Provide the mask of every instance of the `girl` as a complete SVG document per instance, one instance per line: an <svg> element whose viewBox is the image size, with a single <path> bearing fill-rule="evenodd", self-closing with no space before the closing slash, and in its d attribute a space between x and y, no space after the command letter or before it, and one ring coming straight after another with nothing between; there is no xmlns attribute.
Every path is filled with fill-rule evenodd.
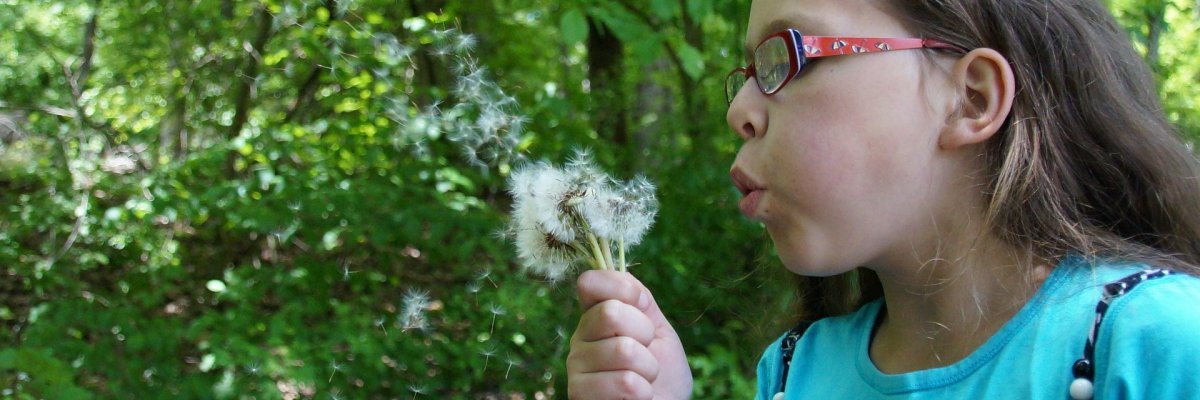
<svg viewBox="0 0 1200 400"><path fill-rule="evenodd" d="M1200 166L1161 114L1149 73L1101 2L1094 0L754 0L746 43L749 65L730 74L728 124L744 141L730 174L744 196L739 205L746 217L764 223L785 266L796 274L812 278L820 303L805 306L811 324L801 324L767 348L758 366L758 399L843 398L1002 398L1029 399L1102 398L1200 399L1193 366L1200 358L1200 240ZM675 399L689 397L692 379L680 341L644 285L625 273L588 271L577 282L583 312L567 360L571 398Z"/></svg>

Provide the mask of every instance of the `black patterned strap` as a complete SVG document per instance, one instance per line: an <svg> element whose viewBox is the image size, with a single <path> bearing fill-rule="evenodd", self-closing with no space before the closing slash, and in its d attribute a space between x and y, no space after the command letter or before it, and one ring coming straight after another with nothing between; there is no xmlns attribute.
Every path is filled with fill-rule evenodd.
<svg viewBox="0 0 1200 400"><path fill-rule="evenodd" d="M782 341L780 349L781 353L781 360L782 370L779 393L783 393L786 387L787 377L789 372L794 350L797 342L801 338L812 323L811 321L802 321L786 333Z"/></svg>
<svg viewBox="0 0 1200 400"><path fill-rule="evenodd" d="M1094 391L1093 384L1095 373L1095 362L1094 355L1097 338L1103 320L1112 302L1130 291L1139 284L1146 281L1172 275L1173 271L1161 269L1148 269L1128 276L1104 286L1104 291L1101 298L1096 307L1096 315L1083 351L1083 357L1075 362L1072 367L1072 371L1075 378L1070 387L1071 398L1083 400L1091 398Z"/></svg>

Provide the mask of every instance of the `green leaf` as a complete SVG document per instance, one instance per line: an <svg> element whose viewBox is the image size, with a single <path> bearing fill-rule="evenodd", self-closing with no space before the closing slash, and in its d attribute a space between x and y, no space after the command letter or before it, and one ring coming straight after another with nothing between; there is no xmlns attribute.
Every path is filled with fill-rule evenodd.
<svg viewBox="0 0 1200 400"><path fill-rule="evenodd" d="M688 14L695 20L699 20L711 13L713 7L712 0L687 0L687 5Z"/></svg>
<svg viewBox="0 0 1200 400"><path fill-rule="evenodd" d="M564 42L569 45L573 46L581 42L587 38L588 32L587 20L581 11L577 9L571 9L564 14L560 21L560 28Z"/></svg>
<svg viewBox="0 0 1200 400"><path fill-rule="evenodd" d="M651 1L649 4L654 14L661 19L668 20L674 18L677 12L677 2L659 1Z"/></svg>
<svg viewBox="0 0 1200 400"><path fill-rule="evenodd" d="M695 48L685 43L680 43L677 48L677 53L680 58L684 72L693 79L699 79L703 73L705 68L705 64L702 53Z"/></svg>

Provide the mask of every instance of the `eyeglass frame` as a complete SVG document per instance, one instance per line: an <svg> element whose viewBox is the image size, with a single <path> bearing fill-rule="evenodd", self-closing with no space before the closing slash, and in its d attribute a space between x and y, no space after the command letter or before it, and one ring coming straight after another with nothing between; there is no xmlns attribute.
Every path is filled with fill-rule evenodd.
<svg viewBox="0 0 1200 400"><path fill-rule="evenodd" d="M764 95L770 96L778 92L795 78L811 58L815 58L919 49L949 50L961 53L967 52L962 47L934 38L887 38L867 37L803 36L798 30L789 28L766 37L756 45L751 55L752 60L748 66L735 68L727 75L724 86L727 104L731 104L736 95L751 77L755 78L756 84ZM789 59L789 69L783 81L774 88L764 89L758 81L755 56L764 43L775 38L782 38L787 46ZM736 74L741 74L744 78L735 93L730 93L730 80Z"/></svg>

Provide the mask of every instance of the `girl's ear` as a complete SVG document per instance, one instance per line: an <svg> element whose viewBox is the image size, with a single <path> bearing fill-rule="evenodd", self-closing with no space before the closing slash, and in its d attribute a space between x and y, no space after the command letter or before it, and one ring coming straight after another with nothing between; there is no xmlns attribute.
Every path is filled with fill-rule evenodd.
<svg viewBox="0 0 1200 400"><path fill-rule="evenodd" d="M955 63L952 73L952 82L956 90L962 97L958 99L958 111L951 116L939 139L939 147L943 149L951 149L983 142L991 137L999 130L1010 113L1015 93L1015 80L1013 71L1006 58L996 51L988 48L980 48L968 52Z"/></svg>

